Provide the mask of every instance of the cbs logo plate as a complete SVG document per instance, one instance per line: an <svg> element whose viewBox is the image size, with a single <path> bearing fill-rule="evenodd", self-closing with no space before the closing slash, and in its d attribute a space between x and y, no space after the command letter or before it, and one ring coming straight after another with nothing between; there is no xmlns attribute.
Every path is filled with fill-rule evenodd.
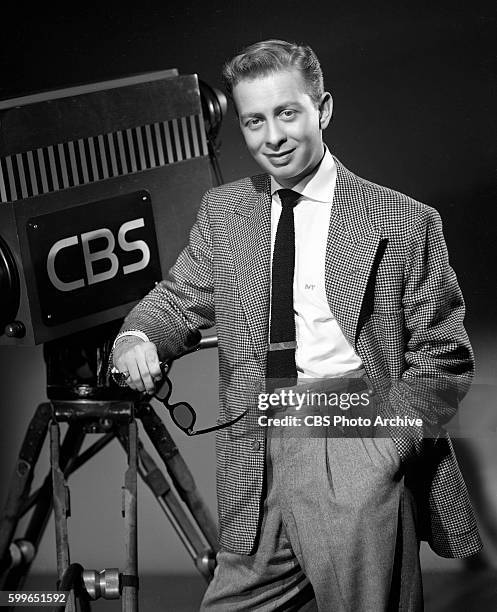
<svg viewBox="0 0 497 612"><path fill-rule="evenodd" d="M49 327L140 299L161 277L161 272L151 200L149 191L141 190L114 198L85 204L30 218L27 223L27 234L43 322Z"/></svg>

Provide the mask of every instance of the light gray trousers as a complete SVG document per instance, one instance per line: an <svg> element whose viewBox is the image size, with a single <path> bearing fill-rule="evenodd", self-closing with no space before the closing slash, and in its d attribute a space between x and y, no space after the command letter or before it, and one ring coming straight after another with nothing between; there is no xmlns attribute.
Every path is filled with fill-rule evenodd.
<svg viewBox="0 0 497 612"><path fill-rule="evenodd" d="M342 612L390 612L396 610L418 612L423 609L421 577L412 498L399 474L400 459L391 438L364 438L308 437L308 428L297 431L292 428L272 428L267 441L267 484L263 515L257 549L253 555L240 555L223 550L218 553L215 575L205 594L201 609L207 611L237 611L312 610Z"/></svg>

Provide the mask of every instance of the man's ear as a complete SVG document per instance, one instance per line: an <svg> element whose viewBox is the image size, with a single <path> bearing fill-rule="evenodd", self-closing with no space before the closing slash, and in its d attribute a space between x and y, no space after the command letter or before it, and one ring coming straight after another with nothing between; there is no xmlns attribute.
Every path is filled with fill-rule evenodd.
<svg viewBox="0 0 497 612"><path fill-rule="evenodd" d="M331 94L325 91L321 98L319 106L319 117L320 129L324 130L329 124L331 120L333 111L333 100Z"/></svg>

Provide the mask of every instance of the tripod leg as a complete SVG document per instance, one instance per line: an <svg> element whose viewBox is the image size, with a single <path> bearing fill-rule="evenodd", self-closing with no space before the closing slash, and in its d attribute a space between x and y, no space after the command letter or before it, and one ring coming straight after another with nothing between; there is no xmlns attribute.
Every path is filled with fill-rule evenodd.
<svg viewBox="0 0 497 612"><path fill-rule="evenodd" d="M52 477L50 471L40 488L28 525L24 534L23 540L30 543L36 553L53 508L52 488ZM79 426L70 426L65 436L60 453L60 465L63 470L72 466L84 440L84 434ZM35 556L34 554L30 559L24 559L22 564L11 569L5 577L2 586L2 590L17 590L21 589Z"/></svg>
<svg viewBox="0 0 497 612"><path fill-rule="evenodd" d="M217 530L216 525L208 508L198 492L192 475L175 444L166 427L150 405L140 405L138 414L151 441L164 462L168 472L179 494L188 507L201 531L214 551L218 551Z"/></svg>
<svg viewBox="0 0 497 612"><path fill-rule="evenodd" d="M57 555L57 567L59 580L61 583L70 565L69 543L68 541L67 518L70 515L70 507L69 490L67 486L63 472L59 464L60 430L57 421L52 421L50 425L50 443L53 489L53 500L55 519L55 528ZM68 600L66 604L66 612L76 612L75 593L74 588L70 588L68 595Z"/></svg>
<svg viewBox="0 0 497 612"><path fill-rule="evenodd" d="M210 547L206 547L205 542L201 537L198 530L192 520L191 515L185 509L175 490L171 487L166 478L154 460L144 447L140 440L138 440L138 455L141 463L137 471L157 499L166 516L200 572L208 582L211 580L215 563L215 554ZM123 433L119 433L119 440L126 451L128 444Z"/></svg>
<svg viewBox="0 0 497 612"><path fill-rule="evenodd" d="M133 419L128 426L128 468L125 475L125 483L123 489L123 514L126 524L126 563L122 578L122 612L138 612L138 582L137 539L137 423Z"/></svg>
<svg viewBox="0 0 497 612"><path fill-rule="evenodd" d="M0 574L2 578L1 584L3 589L3 576L8 571L12 560L9 548L13 539L18 523L21 517L21 510L28 496L33 478L34 468L39 457L46 435L51 412L50 404L45 403L38 406L28 428L20 451L3 515L0 522Z"/></svg>

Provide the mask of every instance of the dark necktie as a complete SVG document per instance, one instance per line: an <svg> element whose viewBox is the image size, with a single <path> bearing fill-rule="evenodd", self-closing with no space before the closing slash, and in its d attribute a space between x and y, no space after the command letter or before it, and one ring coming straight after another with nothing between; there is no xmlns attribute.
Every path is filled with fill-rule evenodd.
<svg viewBox="0 0 497 612"><path fill-rule="evenodd" d="M289 386L296 383L297 375L295 356L296 340L293 301L293 285L295 258L294 208L301 195L289 189L282 189L278 191L282 207L281 215L278 224L273 252L272 269L270 343L267 358L266 378L268 390L272 390L279 386Z"/></svg>

